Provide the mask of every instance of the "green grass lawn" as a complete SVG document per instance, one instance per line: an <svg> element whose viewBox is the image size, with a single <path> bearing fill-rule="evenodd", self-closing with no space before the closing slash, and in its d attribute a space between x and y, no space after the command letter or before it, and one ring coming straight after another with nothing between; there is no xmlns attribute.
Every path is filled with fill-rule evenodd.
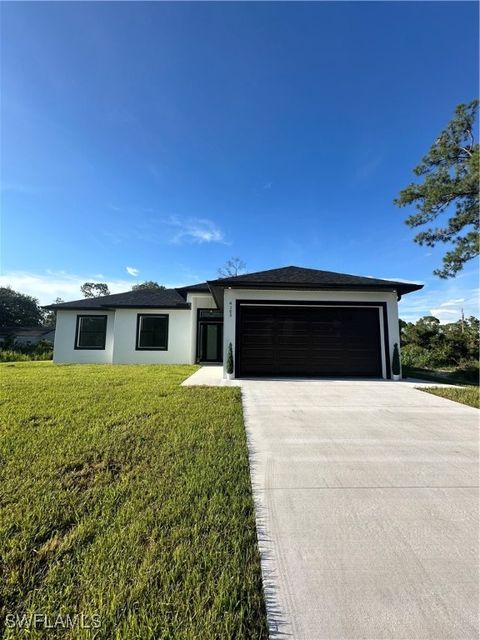
<svg viewBox="0 0 480 640"><path fill-rule="evenodd" d="M178 384L196 369L186 366L55 365L45 362L0 364L2 390L0 450L0 604L0 638L93 638L126 640L199 639L263 639L267 634L246 444L239 388L182 388ZM7 613L27 614L35 612L49 615L49 623L58 616L82 614L87 625L95 614L102 618L99 630L28 630L2 628Z"/></svg>
<svg viewBox="0 0 480 640"><path fill-rule="evenodd" d="M471 387L457 388L427 387L420 388L421 390L426 392L452 400L464 404L474 407L480 408L480 392L478 387L470 386Z"/></svg>

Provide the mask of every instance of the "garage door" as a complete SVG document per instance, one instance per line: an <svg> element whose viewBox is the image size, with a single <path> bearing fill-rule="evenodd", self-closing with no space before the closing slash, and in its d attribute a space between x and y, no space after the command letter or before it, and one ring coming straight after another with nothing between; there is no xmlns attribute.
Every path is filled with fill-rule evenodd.
<svg viewBox="0 0 480 640"><path fill-rule="evenodd" d="M239 310L237 375L244 376L284 375L323 376L361 376L382 377L379 315L379 308L339 307L276 306L262 306L240 305Z"/></svg>

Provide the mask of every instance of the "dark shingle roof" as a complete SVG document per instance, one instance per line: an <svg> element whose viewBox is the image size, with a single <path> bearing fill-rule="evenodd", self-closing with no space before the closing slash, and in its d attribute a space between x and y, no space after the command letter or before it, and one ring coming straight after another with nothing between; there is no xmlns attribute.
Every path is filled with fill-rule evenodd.
<svg viewBox="0 0 480 640"><path fill-rule="evenodd" d="M82 309L86 310L90 309L121 308L147 308L151 307L156 308L180 308L187 309L191 306L185 302L184 297L175 289L156 289L146 290L142 290L132 291L93 298L87 298L70 302L50 305L44 308L51 309Z"/></svg>
<svg viewBox="0 0 480 640"><path fill-rule="evenodd" d="M251 286L260 287L266 287L270 286L284 288L290 287L295 288L339 288L346 289L350 288L357 289L366 288L381 289L396 289L400 295L423 288L423 284L409 283L340 273L292 266L280 268L214 280L208 283L213 287L224 287L228 286L241 287Z"/></svg>
<svg viewBox="0 0 480 640"><path fill-rule="evenodd" d="M187 292L212 292L218 304L222 307L223 291L225 287L251 288L308 289L357 289L370 290L381 289L396 290L399 296L423 288L422 284L402 282L292 266L285 267L214 280L174 289L158 290L160 289L130 291L123 293L50 305L44 308L51 309L77 309L136 308L172 308L187 309L191 306L186 301Z"/></svg>
<svg viewBox="0 0 480 640"><path fill-rule="evenodd" d="M210 293L210 289L207 282L202 282L204 283L199 283L182 287L177 288L177 290L185 299L188 292L205 292Z"/></svg>

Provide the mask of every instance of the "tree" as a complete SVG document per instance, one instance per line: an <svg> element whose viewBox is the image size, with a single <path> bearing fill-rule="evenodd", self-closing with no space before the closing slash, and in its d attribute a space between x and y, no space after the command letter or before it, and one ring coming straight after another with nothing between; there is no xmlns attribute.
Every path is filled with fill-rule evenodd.
<svg viewBox="0 0 480 640"><path fill-rule="evenodd" d="M145 282L133 285L132 287L132 291L145 290L165 290L166 288L165 286L161 285L154 281L145 281Z"/></svg>
<svg viewBox="0 0 480 640"><path fill-rule="evenodd" d="M56 310L49 310L43 309L43 319L42 324L47 327L50 327L54 328L56 325ZM57 297L54 302L54 304L60 304L65 301L59 297Z"/></svg>
<svg viewBox="0 0 480 640"><path fill-rule="evenodd" d="M400 207L416 204L417 213L409 216L405 222L409 227L414 228L430 224L443 214L451 216L443 222L442 227L431 227L417 234L413 240L419 244L432 247L439 243L453 243L453 248L445 253L443 260L443 268L434 270L434 274L442 278L454 277L463 267L465 263L479 254L479 180L480 154L479 145L474 138L474 125L480 100L474 100L468 104L460 104L456 109L454 117L437 139L414 171L415 175L425 177L421 184L412 183L400 192L399 197L393 202Z"/></svg>
<svg viewBox="0 0 480 640"><path fill-rule="evenodd" d="M229 259L222 267L218 269L218 274L220 278L233 277L245 273L246 263L238 257L234 257Z"/></svg>
<svg viewBox="0 0 480 640"><path fill-rule="evenodd" d="M80 288L81 291L85 298L91 298L103 296L110 294L107 283L101 283L85 282Z"/></svg>
<svg viewBox="0 0 480 640"><path fill-rule="evenodd" d="M38 304L38 300L33 297L15 291L10 287L0 287L0 327L25 326L37 326L41 324L42 320L42 311Z"/></svg>
<svg viewBox="0 0 480 640"><path fill-rule="evenodd" d="M480 323L478 319L472 316L451 323L441 324L439 320L432 316L424 316L415 323L400 321L402 353L402 361L404 365L423 368L456 367L478 369L479 333Z"/></svg>
<svg viewBox="0 0 480 640"><path fill-rule="evenodd" d="M416 324L411 324L403 330L408 343L417 345L424 348L432 348L438 345L441 336L439 319L433 316L424 316L417 321Z"/></svg>

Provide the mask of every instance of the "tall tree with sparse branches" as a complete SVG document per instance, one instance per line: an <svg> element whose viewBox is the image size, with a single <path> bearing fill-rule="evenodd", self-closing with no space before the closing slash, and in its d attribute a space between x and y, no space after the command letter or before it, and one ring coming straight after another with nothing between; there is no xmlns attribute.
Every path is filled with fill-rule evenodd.
<svg viewBox="0 0 480 640"><path fill-rule="evenodd" d="M246 263L238 257L233 257L228 260L222 267L218 269L218 274L220 278L233 277L245 273Z"/></svg>
<svg viewBox="0 0 480 640"><path fill-rule="evenodd" d="M480 101L476 99L469 103L457 106L454 117L440 135L417 167L413 170L416 175L423 177L423 182L411 184L401 191L399 197L393 202L400 207L416 204L417 212L406 219L406 224L412 228L429 225L439 218L443 218L442 226L428 228L415 236L415 242L432 247L439 243L450 243L454 246L444 254L443 267L435 270L434 274L442 278L452 278L463 268L465 263L479 255L479 144L475 142L475 121Z"/></svg>

